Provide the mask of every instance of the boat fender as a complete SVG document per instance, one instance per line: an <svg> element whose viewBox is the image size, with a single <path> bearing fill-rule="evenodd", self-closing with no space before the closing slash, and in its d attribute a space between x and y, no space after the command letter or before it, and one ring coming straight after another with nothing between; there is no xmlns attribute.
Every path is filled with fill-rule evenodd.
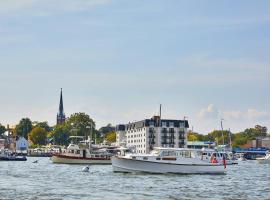
<svg viewBox="0 0 270 200"><path fill-rule="evenodd" d="M83 168L82 171L85 172L89 172L89 168L90 170L89 166L87 166Z"/></svg>

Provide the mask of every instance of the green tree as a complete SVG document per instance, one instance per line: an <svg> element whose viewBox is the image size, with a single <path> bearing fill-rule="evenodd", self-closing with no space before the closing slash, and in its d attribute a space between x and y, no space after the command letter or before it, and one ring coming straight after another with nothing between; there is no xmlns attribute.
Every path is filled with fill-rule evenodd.
<svg viewBox="0 0 270 200"><path fill-rule="evenodd" d="M188 137L188 141L198 141L198 139L195 133L191 132L188 132L187 139Z"/></svg>
<svg viewBox="0 0 270 200"><path fill-rule="evenodd" d="M6 130L5 125L4 127L1 123L0 125L0 136L2 136L5 132Z"/></svg>
<svg viewBox="0 0 270 200"><path fill-rule="evenodd" d="M33 128L31 120L28 118L23 118L23 120L22 118L17 126L16 124L15 131L16 135L21 136L27 139L28 137L28 135Z"/></svg>
<svg viewBox="0 0 270 200"><path fill-rule="evenodd" d="M71 131L71 135L84 136L89 136L89 135L92 131L92 135L93 133L95 129L95 122L90 117L90 116L84 113L73 113L68 119L66 123L68 127ZM90 137L94 138L92 136Z"/></svg>
<svg viewBox="0 0 270 200"><path fill-rule="evenodd" d="M39 127L43 128L48 132L52 131L52 127L49 126L47 121L43 121L45 122L34 122L32 123L36 125L33 127Z"/></svg>
<svg viewBox="0 0 270 200"><path fill-rule="evenodd" d="M190 131L189 133L188 131L188 141L208 141L208 140L205 136L205 135Z"/></svg>
<svg viewBox="0 0 270 200"><path fill-rule="evenodd" d="M106 135L106 140L111 143L116 142L116 132L111 132Z"/></svg>
<svg viewBox="0 0 270 200"><path fill-rule="evenodd" d="M255 128L251 128L245 129L243 133L247 136L246 137L251 140L256 138L257 137L266 137L267 135L267 128L265 127L261 127L260 125L256 125Z"/></svg>
<svg viewBox="0 0 270 200"><path fill-rule="evenodd" d="M245 144L247 143L248 139L247 135L244 134L246 133L241 132L239 133L233 134L233 141L232 143L234 144L232 144L234 148L236 147L240 147Z"/></svg>
<svg viewBox="0 0 270 200"><path fill-rule="evenodd" d="M106 133L114 132L115 131L115 127L113 126L109 123L107 126L101 127L98 131L104 135L108 134Z"/></svg>
<svg viewBox="0 0 270 200"><path fill-rule="evenodd" d="M52 132L49 133L48 137L52 139L53 139L53 143L59 145L67 145L69 142L70 131L66 125L57 125Z"/></svg>
<svg viewBox="0 0 270 200"><path fill-rule="evenodd" d="M217 142L219 145L222 144L223 144L223 137L224 139L224 144L229 144L230 140L229 142L229 136L230 132L226 130L215 130L213 131L207 134L209 135L205 136L205 138L209 141Z"/></svg>
<svg viewBox="0 0 270 200"><path fill-rule="evenodd" d="M48 132L43 128L39 127L34 127L36 128L33 128L31 132L29 134L29 138L35 146L37 144L40 145L45 145L47 140L47 136Z"/></svg>

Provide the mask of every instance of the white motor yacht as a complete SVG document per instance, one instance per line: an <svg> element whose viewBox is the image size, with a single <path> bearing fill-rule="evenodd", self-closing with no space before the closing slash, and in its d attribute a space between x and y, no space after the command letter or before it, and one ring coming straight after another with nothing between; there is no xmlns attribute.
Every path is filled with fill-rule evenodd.
<svg viewBox="0 0 270 200"><path fill-rule="evenodd" d="M112 157L112 164L114 172L135 172L158 173L169 173L192 174L224 174L226 171L226 162L218 162L213 154L211 161L204 158L201 150L182 148L165 148L157 147L149 154L124 154L123 150L120 155Z"/></svg>

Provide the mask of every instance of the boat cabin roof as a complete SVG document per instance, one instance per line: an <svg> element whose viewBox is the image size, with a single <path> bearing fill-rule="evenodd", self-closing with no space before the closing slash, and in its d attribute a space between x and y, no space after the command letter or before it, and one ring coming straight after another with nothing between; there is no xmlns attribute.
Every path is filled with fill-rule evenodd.
<svg viewBox="0 0 270 200"><path fill-rule="evenodd" d="M183 148L177 148L161 147L154 147L154 150L165 151L187 151L202 152L212 152L210 153L214 152L223 153L228 153L224 151L218 151L214 149L202 148L204 149L199 149Z"/></svg>
<svg viewBox="0 0 270 200"><path fill-rule="evenodd" d="M203 151L201 149L197 149L185 148L174 148L160 147L154 147L154 150L165 151L194 151L198 152L199 151Z"/></svg>

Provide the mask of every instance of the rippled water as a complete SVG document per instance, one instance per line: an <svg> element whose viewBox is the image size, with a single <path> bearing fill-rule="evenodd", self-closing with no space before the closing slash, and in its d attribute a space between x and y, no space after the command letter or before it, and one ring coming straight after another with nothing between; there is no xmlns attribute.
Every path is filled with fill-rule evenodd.
<svg viewBox="0 0 270 200"><path fill-rule="evenodd" d="M180 175L166 174L168 175L131 174L113 173L111 165L100 165L90 166L90 173L82 172L83 165L72 165L52 164L49 158L39 158L39 163L32 163L36 158L28 158L28 162L0 162L0 199L111 199L189 199L270 199L270 165L264 164L258 164L254 161L247 161L234 166L228 166L228 171L227 175Z"/></svg>

